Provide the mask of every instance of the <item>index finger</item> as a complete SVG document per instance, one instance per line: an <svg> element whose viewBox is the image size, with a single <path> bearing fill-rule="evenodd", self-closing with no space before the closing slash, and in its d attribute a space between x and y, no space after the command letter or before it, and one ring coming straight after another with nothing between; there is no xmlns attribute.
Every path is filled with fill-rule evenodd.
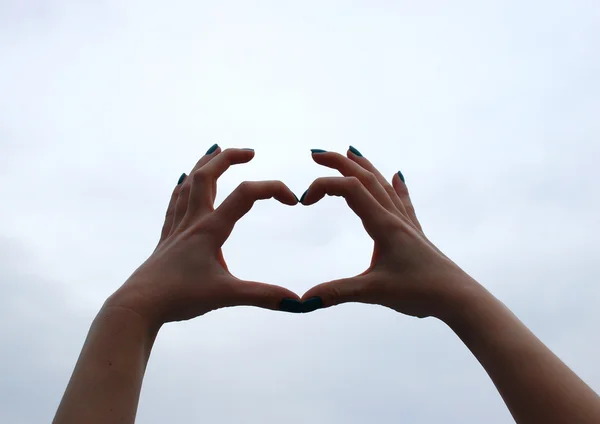
<svg viewBox="0 0 600 424"><path fill-rule="evenodd" d="M321 165L338 170L343 176L347 177L352 176L358 178L365 187L380 204L388 210L392 212L397 213L396 207L377 175L360 164L336 152L313 152L312 156L314 161Z"/></svg>
<svg viewBox="0 0 600 424"><path fill-rule="evenodd" d="M231 148L224 151L203 166L193 172L190 177L192 184L189 202L188 210L190 217L194 216L198 214L203 214L213 210L213 206L216 193L216 180L223 174L233 165L245 163L249 162L254 156L254 151L251 149L235 149Z"/></svg>
<svg viewBox="0 0 600 424"><path fill-rule="evenodd" d="M284 204L292 206L297 204L298 200L293 192L281 181L244 181L231 193L213 213L212 219L214 219L218 228L217 232L220 244L224 243L233 229L236 222L249 212L257 200L261 200L273 198Z"/></svg>
<svg viewBox="0 0 600 424"><path fill-rule="evenodd" d="M398 219L395 215L382 206L364 186L357 177L352 176L350 177L322 177L315 180L311 185L303 197L302 204L307 205L314 204L326 195L340 196L344 197L348 205L361 219L366 230L373 239L383 239L389 234L390 226L394 219Z"/></svg>

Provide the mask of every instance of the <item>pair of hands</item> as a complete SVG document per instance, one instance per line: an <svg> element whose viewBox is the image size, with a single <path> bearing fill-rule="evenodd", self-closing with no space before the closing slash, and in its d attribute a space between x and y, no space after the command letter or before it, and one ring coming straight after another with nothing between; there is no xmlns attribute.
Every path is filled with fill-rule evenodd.
<svg viewBox="0 0 600 424"><path fill-rule="evenodd" d="M306 312L347 302L358 302L383 305L402 313L418 317L441 316L449 308L456 307L459 292L465 288L466 274L433 245L423 234L401 174L394 174L391 185L372 164L351 146L346 155L313 149L312 157L318 164L338 170L342 176L317 178L299 201L292 191L281 181L242 182L215 210L214 205L218 178L232 165L249 162L256 154L251 149L227 149L223 151L215 145L198 162L187 177L176 186L172 194L158 246L152 254L107 301L106 306L124 308L131 310L158 326L171 321L187 320L222 307L246 305L291 312ZM343 196L350 207L361 219L365 229L374 241L374 250L370 267L360 275L324 283L313 287L302 297L283 287L238 279L229 272L221 248L233 230L235 223L249 211L256 200L274 198L286 205L313 205L326 195Z"/></svg>
<svg viewBox="0 0 600 424"><path fill-rule="evenodd" d="M389 184L373 165L352 147L346 155L314 149L312 157L318 164L339 170L342 177L317 178L299 200L281 181L244 182L215 210L214 205L217 179L232 165L248 162L254 157L254 151L245 149L220 150L215 144L195 166L189 177L182 179L173 191L159 243L154 252L107 301L93 323L54 421L58 424L77 423L134 422L142 381L152 346L159 329L165 322L190 319L221 307L247 305L291 312L305 312L346 302L360 302L383 305L416 317L436 316L447 324L477 358L494 382L516 421L521 424L546 423L600 423L600 404L598 396L528 330L507 308L445 256L426 238L416 217L404 181L397 173ZM326 195L342 196L361 219L374 244L372 261L367 270L357 276L324 283L312 288L301 298L287 288L237 279L228 270L221 249L237 221L249 211L256 200L274 198L287 205L315 204Z"/></svg>

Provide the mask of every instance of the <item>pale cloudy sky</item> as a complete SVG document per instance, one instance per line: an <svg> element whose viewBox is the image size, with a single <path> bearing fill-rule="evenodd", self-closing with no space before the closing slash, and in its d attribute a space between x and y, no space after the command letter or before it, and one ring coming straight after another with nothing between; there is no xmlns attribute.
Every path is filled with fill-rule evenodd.
<svg viewBox="0 0 600 424"><path fill-rule="evenodd" d="M445 252L507 304L596 391L600 390L600 290L598 265L600 230L600 142L600 2L590 1L260 1L134 1L0 0L0 407L0 423L49 423L62 395L90 323L105 298L115 290L154 248L172 186L211 145L256 148L256 160L227 172L220 185L220 200L243 179L282 179L300 196L316 176L333 174L311 162L309 148L344 151L352 143L388 175L403 170L426 234ZM232 423L506 423L512 420L485 372L458 339L440 321L409 318L377 306L345 305L307 315L294 315L248 308L223 309L190 322L166 325L157 339L144 384L138 415L139 423L215 422ZM224 250L232 271L241 277L284 285L301 294L320 281L360 272L369 264L371 245L359 222L340 199L326 199L315 206L291 208L263 201L239 224Z"/></svg>

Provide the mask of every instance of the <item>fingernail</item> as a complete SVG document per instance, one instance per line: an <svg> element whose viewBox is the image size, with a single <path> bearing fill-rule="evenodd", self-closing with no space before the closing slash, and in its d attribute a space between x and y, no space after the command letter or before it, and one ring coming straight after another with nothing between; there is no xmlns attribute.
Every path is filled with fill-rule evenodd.
<svg viewBox="0 0 600 424"><path fill-rule="evenodd" d="M280 303L280 310L282 311L294 313L302 313L303 311L303 303L298 300L290 298L284 298Z"/></svg>
<svg viewBox="0 0 600 424"><path fill-rule="evenodd" d="M219 147L216 143L210 147L207 151L205 155L209 155L211 154Z"/></svg>
<svg viewBox="0 0 600 424"><path fill-rule="evenodd" d="M405 179L401 171L398 171L398 174L400 178L403 181L401 182L405 182Z"/></svg>
<svg viewBox="0 0 600 424"><path fill-rule="evenodd" d="M250 148L243 148L240 150L254 151L254 149Z"/></svg>
<svg viewBox="0 0 600 424"><path fill-rule="evenodd" d="M311 149L311 152L314 154L322 153L326 153L327 152L326 150L318 149Z"/></svg>
<svg viewBox="0 0 600 424"><path fill-rule="evenodd" d="M296 193L293 193L295 198L296 198L297 202L300 203L300 199L297 197L298 196L294 194Z"/></svg>
<svg viewBox="0 0 600 424"><path fill-rule="evenodd" d="M312 297L303 302L302 305L303 312L306 313L314 311L323 307L323 302L321 298L319 297Z"/></svg>
<svg viewBox="0 0 600 424"><path fill-rule="evenodd" d="M308 191L308 188L302 195L300 199L299 200L300 203L304 203L303 202Z"/></svg>
<svg viewBox="0 0 600 424"><path fill-rule="evenodd" d="M355 147L351 146L349 146L349 150L355 155L360 157L364 157L363 156Z"/></svg>
<svg viewBox="0 0 600 424"><path fill-rule="evenodd" d="M186 173L182 173L178 180L177 185L181 184L185 179L187 177Z"/></svg>

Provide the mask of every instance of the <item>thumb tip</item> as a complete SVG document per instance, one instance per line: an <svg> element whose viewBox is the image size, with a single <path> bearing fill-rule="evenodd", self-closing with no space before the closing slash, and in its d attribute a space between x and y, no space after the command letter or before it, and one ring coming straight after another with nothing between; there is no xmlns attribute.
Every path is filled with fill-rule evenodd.
<svg viewBox="0 0 600 424"><path fill-rule="evenodd" d="M323 308L324 304L322 298L319 296L313 296L303 301L302 302L303 308L303 312L310 312Z"/></svg>

